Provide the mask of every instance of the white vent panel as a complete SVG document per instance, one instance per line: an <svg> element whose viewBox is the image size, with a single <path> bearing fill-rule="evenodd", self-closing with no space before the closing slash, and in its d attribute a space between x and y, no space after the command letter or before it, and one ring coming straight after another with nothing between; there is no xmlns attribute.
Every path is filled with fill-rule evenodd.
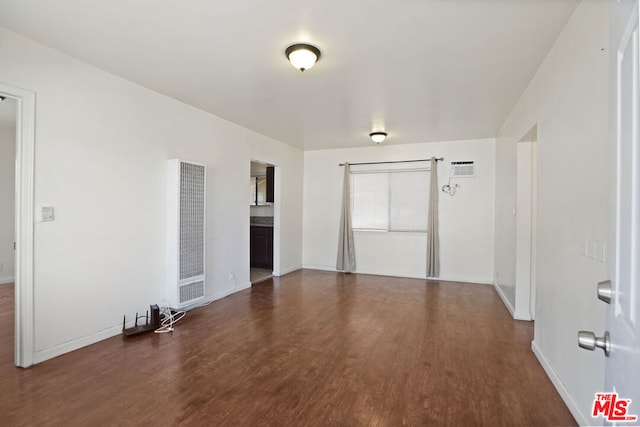
<svg viewBox="0 0 640 427"><path fill-rule="evenodd" d="M175 159L168 162L167 189L167 299L171 308L183 308L205 297L205 264L206 192L206 170L205 166Z"/></svg>
<svg viewBox="0 0 640 427"><path fill-rule="evenodd" d="M185 284L179 285L179 300L180 304L184 304L189 303L195 301L204 297L204 281L198 281Z"/></svg>
<svg viewBox="0 0 640 427"><path fill-rule="evenodd" d="M451 166L450 177L474 177L474 161L457 161L451 162Z"/></svg>
<svg viewBox="0 0 640 427"><path fill-rule="evenodd" d="M180 228L179 232L180 240L180 280L199 276L204 274L204 196L204 174L204 166L182 162L180 169Z"/></svg>

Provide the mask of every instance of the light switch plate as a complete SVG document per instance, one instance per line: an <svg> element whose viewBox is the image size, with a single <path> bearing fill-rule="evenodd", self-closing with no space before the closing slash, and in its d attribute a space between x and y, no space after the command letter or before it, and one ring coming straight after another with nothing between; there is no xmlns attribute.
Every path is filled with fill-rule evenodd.
<svg viewBox="0 0 640 427"><path fill-rule="evenodd" d="M587 252L587 257L594 259L595 259L595 241L591 239L588 239Z"/></svg>
<svg viewBox="0 0 640 427"><path fill-rule="evenodd" d="M600 240L595 240L594 243L594 259L601 262L605 262L606 258L605 256L606 250L606 244L604 241Z"/></svg>
<svg viewBox="0 0 640 427"><path fill-rule="evenodd" d="M579 253L584 256L587 256L588 240L586 237L580 237Z"/></svg>
<svg viewBox="0 0 640 427"><path fill-rule="evenodd" d="M45 222L53 221L54 217L54 208L52 207L42 207L41 212L42 217L42 221Z"/></svg>

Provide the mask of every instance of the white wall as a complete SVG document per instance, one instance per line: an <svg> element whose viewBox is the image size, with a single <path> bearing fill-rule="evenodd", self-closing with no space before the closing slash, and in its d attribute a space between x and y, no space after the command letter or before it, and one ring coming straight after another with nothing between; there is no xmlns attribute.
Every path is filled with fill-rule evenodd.
<svg viewBox="0 0 640 427"><path fill-rule="evenodd" d="M495 211L495 253L494 282L502 296L511 311L515 311L516 241L516 218L513 214L516 204L517 182L517 154L516 149L518 139L496 138Z"/></svg>
<svg viewBox="0 0 640 427"><path fill-rule="evenodd" d="M15 234L15 224L14 220L15 210L15 127L0 126L0 284L7 283L12 283L14 279L14 251L13 246ZM4 102L11 102L8 99Z"/></svg>
<svg viewBox="0 0 640 427"><path fill-rule="evenodd" d="M602 331L605 324L605 305L597 301L595 292L596 282L607 278L606 264L580 255L581 237L606 241L609 194L607 164L608 116L608 2L586 0L581 3L500 131L496 151L496 271L500 278L512 275L513 249L510 239L514 224L508 218L507 211L515 199L515 145L537 123L537 243L535 276L537 284L534 350L579 423L586 424L591 420L589 413L595 392L602 391L604 386L604 358L601 352L589 352L579 349L576 342L578 330Z"/></svg>
<svg viewBox="0 0 640 427"><path fill-rule="evenodd" d="M165 260L166 160L176 158L207 164L207 179L206 298L215 299L249 286L249 210L247 190L251 159L262 159L278 166L282 177L278 189L281 220L276 230L283 238L276 256L284 272L301 267L303 155L300 151L93 67L0 28L0 82L36 92L35 205L55 207L55 221L35 224L35 360L40 361L118 333L125 313L129 317L165 299Z"/></svg>
<svg viewBox="0 0 640 427"><path fill-rule="evenodd" d="M493 266L494 182L495 141L491 139L482 140L398 145L386 145L357 148L311 151L304 152L304 200L303 265L308 268L335 270L336 260L343 171L338 163L420 159L433 156L444 157L445 161L439 163L439 188L448 182L450 161L475 160L476 178L457 179L461 187L453 198L439 191L440 208L441 280L487 283L492 283ZM426 277L426 235L418 233L384 233L355 231L355 239L357 272L408 277Z"/></svg>
<svg viewBox="0 0 640 427"><path fill-rule="evenodd" d="M514 318L521 320L531 320L530 305L532 246L532 184L533 164L532 141L517 143L517 158L516 223L516 264L515 268L516 276L515 285Z"/></svg>

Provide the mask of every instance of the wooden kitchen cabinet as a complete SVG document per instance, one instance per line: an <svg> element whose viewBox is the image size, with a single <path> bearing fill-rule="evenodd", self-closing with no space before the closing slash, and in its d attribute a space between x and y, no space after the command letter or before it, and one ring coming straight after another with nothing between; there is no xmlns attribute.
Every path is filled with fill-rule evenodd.
<svg viewBox="0 0 640 427"><path fill-rule="evenodd" d="M273 269L273 227L263 226L250 226L250 266L256 268Z"/></svg>
<svg viewBox="0 0 640 427"><path fill-rule="evenodd" d="M266 168L266 202L270 203L274 203L275 199L275 189L274 185L275 175L275 168L272 166Z"/></svg>

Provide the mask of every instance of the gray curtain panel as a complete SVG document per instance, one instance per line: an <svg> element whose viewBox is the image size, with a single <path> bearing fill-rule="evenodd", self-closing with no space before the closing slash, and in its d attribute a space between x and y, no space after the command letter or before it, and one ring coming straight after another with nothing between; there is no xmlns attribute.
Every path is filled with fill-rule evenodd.
<svg viewBox="0 0 640 427"><path fill-rule="evenodd" d="M350 186L350 165L345 162L344 169L343 194L340 218L339 238L338 247L337 263L336 267L338 271L343 271L346 273L354 272L356 267L354 240L351 219Z"/></svg>
<svg viewBox="0 0 640 427"><path fill-rule="evenodd" d="M427 252L426 277L439 277L440 265L439 259L438 208L438 200L439 194L437 176L437 162L434 156L430 161L430 186L427 235Z"/></svg>

